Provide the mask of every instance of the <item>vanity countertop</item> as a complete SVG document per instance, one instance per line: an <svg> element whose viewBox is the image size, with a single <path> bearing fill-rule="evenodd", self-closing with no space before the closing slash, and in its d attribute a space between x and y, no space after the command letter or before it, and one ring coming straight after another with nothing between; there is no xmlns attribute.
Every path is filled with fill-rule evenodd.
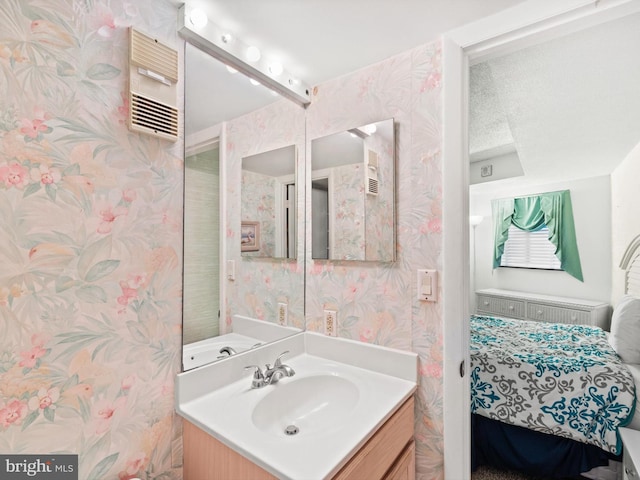
<svg viewBox="0 0 640 480"><path fill-rule="evenodd" d="M179 374L177 379L176 398L178 413L190 422L272 474L282 479L330 479L376 431L415 391L417 382L417 354L306 332L192 371ZM269 394L295 392L291 387L296 382L332 386L327 380L334 380L340 385L357 385L357 393L348 389L341 391L344 395L334 408L327 410L331 416L314 418L313 408L308 412L294 412L299 400L286 408L300 425L300 432L293 436L286 436L277 422L261 423L257 407ZM281 379L278 383L257 389L251 389L251 371L243 368L248 365L262 365L273 362L278 355L288 350L282 361L297 371L293 377ZM278 415L273 403L266 411ZM287 396L274 397L288 402Z"/></svg>

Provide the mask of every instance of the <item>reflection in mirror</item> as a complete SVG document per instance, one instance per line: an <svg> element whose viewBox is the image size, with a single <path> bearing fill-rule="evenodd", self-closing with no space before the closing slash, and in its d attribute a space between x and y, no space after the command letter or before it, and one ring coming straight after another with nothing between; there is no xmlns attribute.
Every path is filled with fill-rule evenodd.
<svg viewBox="0 0 640 480"><path fill-rule="evenodd" d="M219 143L215 141L198 148L188 148L185 155L184 186L184 215L183 226L184 230L183 263L183 343L188 344L219 335L220 283L220 224L219 205L220 201L219 188Z"/></svg>
<svg viewBox="0 0 640 480"><path fill-rule="evenodd" d="M248 78L238 73L234 74L223 64L201 50L187 43L185 47L185 168L183 290L183 369L189 369L222 359L250 348L296 333L301 330L272 324L263 329L264 321L245 318L239 322L239 315L232 315L225 325L220 325L220 317L225 318L225 306L229 293L224 290L225 279L221 277L221 268L227 260L221 247L221 232L225 230L225 216L221 214L221 191L230 188L237 190L237 186L226 187L225 182L225 153L219 141L221 132L225 130L224 123L280 100L264 87L251 84ZM269 298L271 302L276 303L278 298ZM295 245L289 250L295 253Z"/></svg>
<svg viewBox="0 0 640 480"><path fill-rule="evenodd" d="M265 258L296 258L296 186L295 182L296 150L295 144L281 148L242 158L241 201L241 255Z"/></svg>
<svg viewBox="0 0 640 480"><path fill-rule="evenodd" d="M391 262L395 260L395 148L393 119L388 119L317 139L311 141L311 177L312 258L317 259Z"/></svg>

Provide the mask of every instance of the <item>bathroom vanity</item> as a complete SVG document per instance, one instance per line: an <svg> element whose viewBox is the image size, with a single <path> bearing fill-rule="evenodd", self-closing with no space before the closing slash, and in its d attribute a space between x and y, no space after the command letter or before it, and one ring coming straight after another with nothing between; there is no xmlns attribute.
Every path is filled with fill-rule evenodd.
<svg viewBox="0 0 640 480"><path fill-rule="evenodd" d="M413 480L415 476L415 447L413 439L414 425L414 400L410 398L387 420L359 450L349 458L344 466L331 478L335 480L371 479L400 480ZM278 478L228 447L190 422L185 421L183 425L184 471L184 480L193 480L243 478L255 480L269 480Z"/></svg>
<svg viewBox="0 0 640 480"><path fill-rule="evenodd" d="M176 397L178 413L184 418L184 478L194 480L239 478L264 479L384 479L407 480L415 478L414 443L414 400L417 378L417 356L412 353L306 332L260 348L242 353L226 360L178 375ZM252 368L245 370L246 366L270 364L285 351L282 362L296 374L260 388L252 388Z"/></svg>

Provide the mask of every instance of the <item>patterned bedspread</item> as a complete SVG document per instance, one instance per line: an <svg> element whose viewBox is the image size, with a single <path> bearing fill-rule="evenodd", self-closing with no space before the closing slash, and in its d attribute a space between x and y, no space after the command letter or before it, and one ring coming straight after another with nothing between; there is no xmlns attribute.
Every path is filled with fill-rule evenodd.
<svg viewBox="0 0 640 480"><path fill-rule="evenodd" d="M599 328L580 325L551 324L538 322L479 316L471 316L471 412L510 424L595 445L614 454L619 454L622 448L616 429L630 422L635 404L635 389L632 375L610 346L605 333Z"/></svg>

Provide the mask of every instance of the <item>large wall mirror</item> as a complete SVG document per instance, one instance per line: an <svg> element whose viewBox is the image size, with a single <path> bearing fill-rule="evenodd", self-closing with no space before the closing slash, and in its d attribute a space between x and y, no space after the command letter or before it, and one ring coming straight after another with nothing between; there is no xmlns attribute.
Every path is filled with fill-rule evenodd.
<svg viewBox="0 0 640 480"><path fill-rule="evenodd" d="M314 260L344 260L390 262L395 260L395 136L393 119L387 119L316 139L311 141L311 192L312 250L311 255Z"/></svg>
<svg viewBox="0 0 640 480"><path fill-rule="evenodd" d="M241 248L242 256L251 256L265 258L283 258L296 259L296 226L297 217L296 176L297 150L295 144L276 149L242 158L241 199Z"/></svg>
<svg viewBox="0 0 640 480"><path fill-rule="evenodd" d="M185 370L224 358L298 332L300 328L277 325L275 314L258 316L237 308L238 288L249 288L244 271L256 270L255 261L275 263L274 258L296 258L295 222L297 205L295 185L297 146L290 146L255 155L245 155L241 162L227 152L220 141L223 124L275 102L287 102L261 86L250 84L249 79L239 73L232 73L224 64L188 42L185 47L185 139L183 321L183 366ZM279 236L279 242L269 240L274 249L267 251L243 249L242 254L269 258L257 259L234 256L242 249L239 245L225 245L225 237L230 226L229 215L240 211L240 202L249 222L260 222L259 232L263 239ZM269 207L273 218L268 222L257 215L266 205L265 195L271 197L283 208ZM261 300L277 307L283 301L280 294L266 291L260 293ZM222 275L227 262L234 262L237 281L232 281ZM297 304L303 304L303 292L299 299L287 298L291 317L295 316ZM221 204L225 199L232 213L222 208ZM267 180L273 184L265 194Z"/></svg>

